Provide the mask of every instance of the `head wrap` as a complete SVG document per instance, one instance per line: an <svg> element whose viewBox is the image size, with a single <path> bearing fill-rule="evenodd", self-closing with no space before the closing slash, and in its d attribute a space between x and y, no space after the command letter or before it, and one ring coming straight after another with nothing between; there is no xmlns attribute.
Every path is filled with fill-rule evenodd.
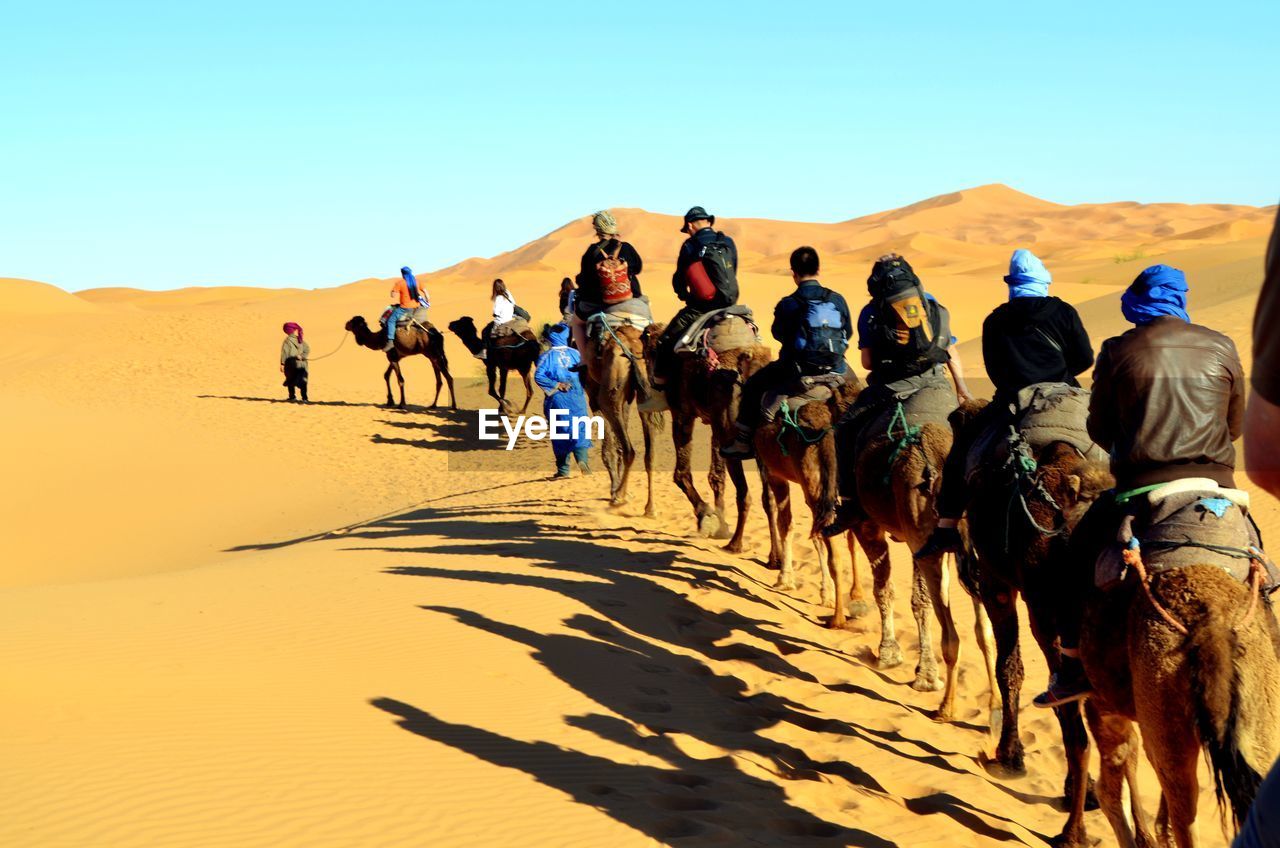
<svg viewBox="0 0 1280 848"><path fill-rule="evenodd" d="M567 325L561 322L550 326L547 337L553 347L563 347L568 346L569 340L569 329Z"/></svg>
<svg viewBox="0 0 1280 848"><path fill-rule="evenodd" d="M1052 281L1052 276L1038 257L1027 249L1016 249L1012 255L1010 262L1009 274L1004 277L1004 281L1009 285L1009 300L1022 297L1047 297L1049 286Z"/></svg>
<svg viewBox="0 0 1280 848"><path fill-rule="evenodd" d="M1135 325L1141 326L1161 317L1176 317L1189 322L1189 316L1186 309L1186 295L1188 288L1184 272L1167 265L1160 264L1146 268L1122 295L1121 306L1124 317Z"/></svg>
<svg viewBox="0 0 1280 848"><path fill-rule="evenodd" d="M303 329L299 324L292 322L288 322L283 325L283 331L287 334L291 334L296 331L299 342L303 341Z"/></svg>
<svg viewBox="0 0 1280 848"><path fill-rule="evenodd" d="M614 236L618 235L618 227L614 217L608 210L602 210L595 213L592 220L592 224L597 234L601 236Z"/></svg>
<svg viewBox="0 0 1280 848"><path fill-rule="evenodd" d="M405 266L400 269L402 277L406 283L412 300L419 300L419 293L415 276L409 266Z"/></svg>

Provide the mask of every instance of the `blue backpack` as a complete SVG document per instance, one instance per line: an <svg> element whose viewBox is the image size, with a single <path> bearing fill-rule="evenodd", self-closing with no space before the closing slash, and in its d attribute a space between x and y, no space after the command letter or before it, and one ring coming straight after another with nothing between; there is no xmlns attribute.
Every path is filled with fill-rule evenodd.
<svg viewBox="0 0 1280 848"><path fill-rule="evenodd" d="M792 348L802 374L811 376L828 373L836 369L844 359L848 346L849 332L841 312L825 293L821 299L802 298L805 308Z"/></svg>

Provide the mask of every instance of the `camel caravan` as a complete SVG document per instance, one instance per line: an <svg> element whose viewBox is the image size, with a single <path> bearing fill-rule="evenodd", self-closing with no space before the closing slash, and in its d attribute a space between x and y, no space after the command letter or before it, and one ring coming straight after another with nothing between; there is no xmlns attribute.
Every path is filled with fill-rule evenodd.
<svg viewBox="0 0 1280 848"><path fill-rule="evenodd" d="M832 609L827 625L838 630L876 606L881 622L877 664L888 669L904 662L894 623L889 538L912 551L911 607L921 646L912 687L942 693L935 717L954 718L961 639L951 611L959 586L975 607L975 637L986 664L990 724L998 737L992 766L1011 775L1025 771L1019 720L1023 679L1017 601L1020 595L1053 678L1032 705L1056 711L1067 761L1063 796L1068 818L1056 845L1089 846L1083 812L1100 806L1121 846L1195 845L1200 752L1207 757L1224 820L1239 829L1280 750L1280 634L1270 600L1280 573L1266 556L1244 492L1236 487L1234 442L1242 433L1245 376L1229 338L1189 320L1184 272L1159 264L1139 274L1120 301L1131 329L1095 350L1075 308L1050 294L1052 274L1031 251L1015 250L1005 281L1009 297L983 322L982 349L994 396L982 400L969 393L947 312L902 255L884 254L869 269L866 305L854 316L842 295L821 283L818 251L800 246L789 257L795 290L776 303L770 327L778 355L763 341L755 313L739 301L737 247L701 206L685 214L672 286L684 306L666 323L655 321L641 286L642 259L608 211L592 216L595 234L561 305L578 377L590 408L606 421L603 454L613 508L625 504L636 451L629 429L633 405L642 427L647 485L646 516L654 515L653 438L669 421L675 452L674 483L689 500L697 532L740 554L750 505L746 463L755 460L778 590L796 591L800 584L793 546L792 484L797 484L812 515L807 534L818 562L820 603ZM527 410L540 343L505 284L493 283L494 321L479 332L470 317L448 325L488 371L489 392L505 411L507 373L522 375ZM425 296L405 267L380 331L354 317L346 326L363 346L386 351L388 404L401 357L423 353L453 391L441 334L425 320ZM1141 807L1136 784L1140 745L1155 769L1162 797L1154 819ZM692 472L697 423L709 427L711 500L700 495ZM1090 733L1100 752L1099 778L1089 778ZM865 382L847 366L849 344L856 343ZM734 484L736 515L726 519L726 478ZM858 548L870 563L871 595L866 594ZM941 667L930 629L935 616L941 631ZM1092 369L1091 390L1077 378Z"/></svg>

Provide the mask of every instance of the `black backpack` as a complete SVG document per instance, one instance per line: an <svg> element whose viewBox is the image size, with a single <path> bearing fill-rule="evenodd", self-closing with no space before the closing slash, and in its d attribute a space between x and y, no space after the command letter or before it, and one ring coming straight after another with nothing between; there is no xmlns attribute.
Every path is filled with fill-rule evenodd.
<svg viewBox="0 0 1280 848"><path fill-rule="evenodd" d="M817 298L811 298L795 295L804 307L796 334L791 345L796 362L802 375L811 376L830 373L837 368L844 359L849 340L849 329L840 310L833 301L830 291L824 290Z"/></svg>
<svg viewBox="0 0 1280 848"><path fill-rule="evenodd" d="M876 314L876 326L872 344L872 370L886 382L922 374L934 366L949 361L950 328L946 311L928 297L919 279L906 261L898 257L888 257L877 261L868 282Z"/></svg>
<svg viewBox="0 0 1280 848"><path fill-rule="evenodd" d="M739 295L739 286L733 264L733 254L727 237L717 231L715 240L702 247L701 260L708 277L726 306L737 304Z"/></svg>

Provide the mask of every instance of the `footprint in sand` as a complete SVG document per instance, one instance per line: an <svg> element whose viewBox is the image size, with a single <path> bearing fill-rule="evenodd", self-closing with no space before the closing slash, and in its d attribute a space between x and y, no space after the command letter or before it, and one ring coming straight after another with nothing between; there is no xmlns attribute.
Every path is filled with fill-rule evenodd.
<svg viewBox="0 0 1280 848"><path fill-rule="evenodd" d="M710 811L718 808L719 804L712 800L691 796L685 796L664 795L650 798L649 803L658 808L676 812Z"/></svg>
<svg viewBox="0 0 1280 848"><path fill-rule="evenodd" d="M639 669L648 673L659 674L668 674L674 670L667 666L655 663L641 662L636 665Z"/></svg>
<svg viewBox="0 0 1280 848"><path fill-rule="evenodd" d="M664 772L657 775L657 780L668 784L690 788L698 788L710 785L710 779L697 775L689 774L681 772Z"/></svg>
<svg viewBox="0 0 1280 848"><path fill-rule="evenodd" d="M651 696L662 696L668 694L668 690L661 687L651 686L637 686L636 689L643 694Z"/></svg>
<svg viewBox="0 0 1280 848"><path fill-rule="evenodd" d="M638 701L632 703L631 707L639 712L650 714L663 714L671 712L673 708L671 704L666 701Z"/></svg>

